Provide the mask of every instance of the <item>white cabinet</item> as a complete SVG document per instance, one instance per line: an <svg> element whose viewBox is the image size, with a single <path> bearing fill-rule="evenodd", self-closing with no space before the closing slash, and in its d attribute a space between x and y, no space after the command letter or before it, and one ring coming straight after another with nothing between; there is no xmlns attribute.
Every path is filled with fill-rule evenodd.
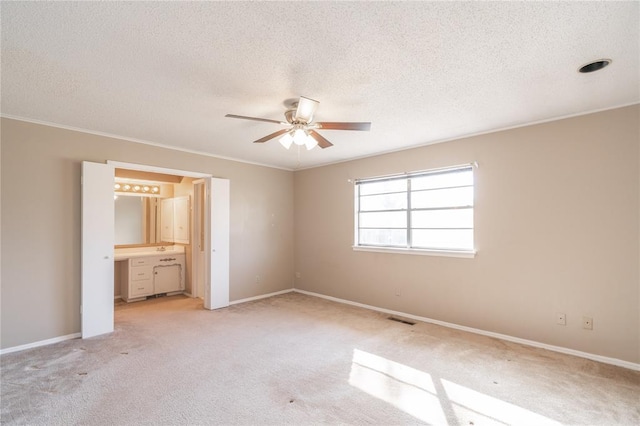
<svg viewBox="0 0 640 426"><path fill-rule="evenodd" d="M189 196L185 196L174 198L174 211L173 215L174 227L173 233L174 235L174 242L184 244L189 244Z"/></svg>
<svg viewBox="0 0 640 426"><path fill-rule="evenodd" d="M184 244L189 244L189 196L163 199L161 202L161 240L165 242L174 242Z"/></svg>
<svg viewBox="0 0 640 426"><path fill-rule="evenodd" d="M177 292L184 291L185 287L185 255L168 253L152 256L131 258L124 262L123 268L121 268L121 297L127 302L156 294Z"/></svg>
<svg viewBox="0 0 640 426"><path fill-rule="evenodd" d="M121 269L121 296L126 301L147 296L153 294L154 289L153 282L153 267L151 263L152 256L143 258L131 258L126 261Z"/></svg>
<svg viewBox="0 0 640 426"><path fill-rule="evenodd" d="M174 238L174 228L173 224L174 220L174 202L172 197L167 199L161 199L161 241L166 242L173 242Z"/></svg>

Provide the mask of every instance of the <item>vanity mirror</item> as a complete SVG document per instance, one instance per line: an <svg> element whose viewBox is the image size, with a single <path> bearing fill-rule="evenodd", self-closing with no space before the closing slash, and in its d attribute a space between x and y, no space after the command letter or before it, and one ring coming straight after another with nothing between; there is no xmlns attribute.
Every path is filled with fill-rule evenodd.
<svg viewBox="0 0 640 426"><path fill-rule="evenodd" d="M190 228L189 223L190 201L189 196L184 196L172 198L162 198L146 196L123 195L119 194L115 199L115 246L136 245L154 245L178 243L183 244L189 244L189 236Z"/></svg>
<svg viewBox="0 0 640 426"><path fill-rule="evenodd" d="M156 197L125 195L118 195L115 199L115 245L132 245L155 244L163 243L160 237L160 199Z"/></svg>

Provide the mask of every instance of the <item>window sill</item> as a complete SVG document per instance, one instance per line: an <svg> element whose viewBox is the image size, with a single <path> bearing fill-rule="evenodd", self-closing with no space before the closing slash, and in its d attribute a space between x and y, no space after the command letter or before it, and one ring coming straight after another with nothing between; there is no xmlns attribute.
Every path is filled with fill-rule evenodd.
<svg viewBox="0 0 640 426"><path fill-rule="evenodd" d="M448 257L465 258L474 258L476 254L476 250L440 250L418 249L395 248L387 247L361 246L352 246L354 251L375 252L383 253L404 254L419 255Z"/></svg>

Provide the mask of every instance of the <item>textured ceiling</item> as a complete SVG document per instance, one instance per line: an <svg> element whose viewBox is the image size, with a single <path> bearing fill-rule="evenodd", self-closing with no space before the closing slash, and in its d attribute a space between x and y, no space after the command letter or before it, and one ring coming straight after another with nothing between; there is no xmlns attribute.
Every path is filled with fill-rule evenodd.
<svg viewBox="0 0 640 426"><path fill-rule="evenodd" d="M197 2L1 2L1 115L38 121L284 168L298 169L446 140L452 138L640 102L639 41L640 16L639 1L627 2L284 2ZM319 100L317 121L372 121L371 132L321 131L335 146L325 149L285 151L275 139L262 145L250 142L280 129L279 125L224 118L227 113L283 120L284 100L302 95ZM599 58L613 58L611 66L592 74L578 74L577 67Z"/></svg>

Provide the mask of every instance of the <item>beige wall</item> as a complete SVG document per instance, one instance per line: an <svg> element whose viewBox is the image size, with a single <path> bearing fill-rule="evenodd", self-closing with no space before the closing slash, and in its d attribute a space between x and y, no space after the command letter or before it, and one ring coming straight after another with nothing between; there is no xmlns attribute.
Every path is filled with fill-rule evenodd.
<svg viewBox="0 0 640 426"><path fill-rule="evenodd" d="M231 180L230 299L235 300L291 288L293 271L293 173L281 170L186 153L99 136L2 118L1 142L1 274L1 349L80 332L80 165L82 160L98 162L113 160L205 173ZM255 275L260 275L260 282L256 284Z"/></svg>
<svg viewBox="0 0 640 426"><path fill-rule="evenodd" d="M635 106L500 132L297 172L295 176L296 269L302 276L296 280L296 288L389 309L632 362L640 363L639 202L639 121L640 107ZM478 161L475 177L475 236L477 257L469 259L352 251L353 237L353 185L347 180L468 163ZM594 331L582 330L582 316L594 317ZM556 325L556 312L566 313L567 326Z"/></svg>
<svg viewBox="0 0 640 426"><path fill-rule="evenodd" d="M640 106L631 107L439 144L295 173L287 172L2 118L1 163L1 349L78 332L80 328L80 162L114 160L208 173L231 180L231 301L289 288L294 269L302 274L296 282L297 288L390 309L633 362L640 362L640 170ZM353 252L353 185L346 180L472 162L480 163L476 173L476 259L470 259ZM594 317L594 331L581 329L582 315ZM555 312L567 313L567 327L555 325ZM295 206L295 242L292 224Z"/></svg>
<svg viewBox="0 0 640 426"><path fill-rule="evenodd" d="M194 199L193 182L196 179L186 177L178 184L174 184L174 197L189 196L189 226L190 244L177 244L184 246L186 263L185 278L185 289L187 293L192 294L192 282L193 278L192 263L193 247L194 247L192 239L193 221L193 203Z"/></svg>

